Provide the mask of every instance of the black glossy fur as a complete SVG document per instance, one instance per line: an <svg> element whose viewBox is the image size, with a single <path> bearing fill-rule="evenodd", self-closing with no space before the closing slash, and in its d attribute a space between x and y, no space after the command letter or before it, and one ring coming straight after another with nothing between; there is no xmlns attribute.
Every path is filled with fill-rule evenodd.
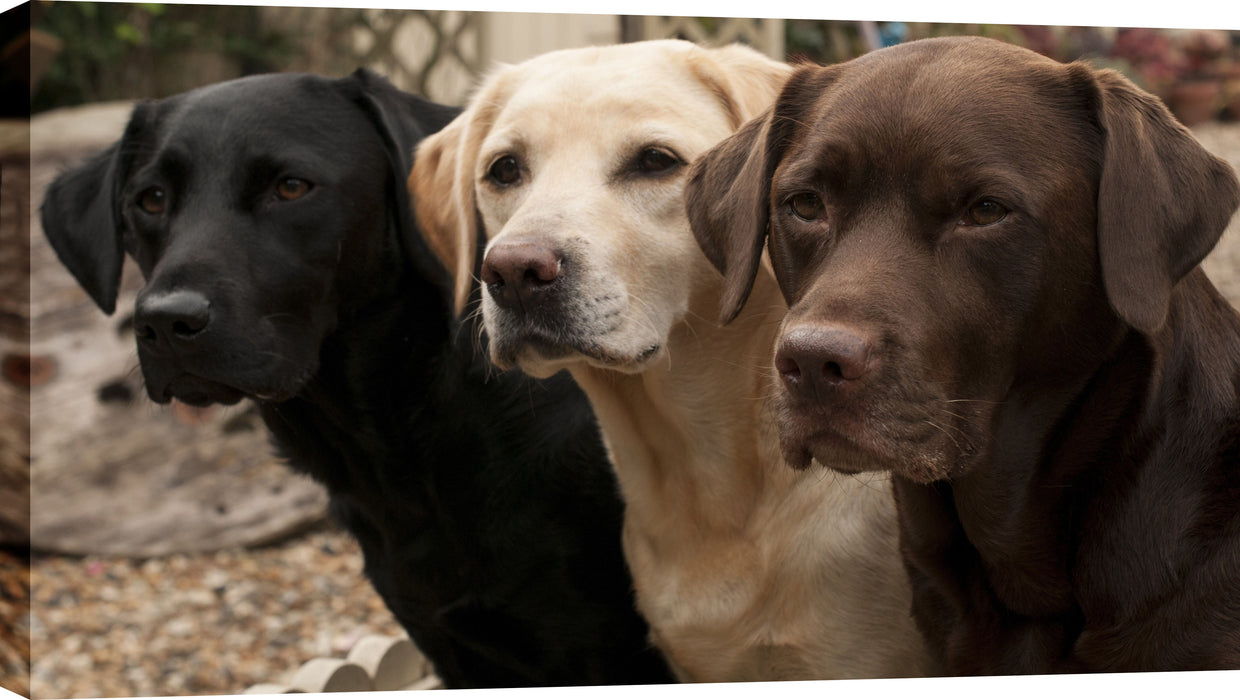
<svg viewBox="0 0 1240 700"><path fill-rule="evenodd" d="M361 543L367 576L449 687L651 683L671 680L661 658L648 646L646 625L634 611L630 581L620 548L621 501L587 401L564 374L543 382L490 369L472 324L459 325L450 311L450 281L416 232L405 182L416 142L445 125L457 111L399 92L383 79L362 70L342 80L288 74L244 78L137 106L122 140L82 166L61 175L48 190L42 213L44 230L65 265L104 311L114 310L124 252L136 259L146 281L135 308L135 329L147 391L156 402L231 403L245 396L256 400L275 442L290 464L328 486L333 512Z"/></svg>

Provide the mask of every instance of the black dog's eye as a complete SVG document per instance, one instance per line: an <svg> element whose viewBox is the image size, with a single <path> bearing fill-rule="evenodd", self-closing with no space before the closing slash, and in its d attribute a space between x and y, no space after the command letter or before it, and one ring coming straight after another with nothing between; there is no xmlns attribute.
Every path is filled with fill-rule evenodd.
<svg viewBox="0 0 1240 700"><path fill-rule="evenodd" d="M276 189L276 194L281 200L290 201L298 199L306 194L312 187L311 183L303 179L294 177L286 177L277 182Z"/></svg>
<svg viewBox="0 0 1240 700"><path fill-rule="evenodd" d="M788 206L792 213L797 217L805 221L816 221L821 218L824 212L824 207L822 201L816 194L810 193L801 193L792 196L788 200Z"/></svg>
<svg viewBox="0 0 1240 700"><path fill-rule="evenodd" d="M655 175L665 173L681 165L682 161L675 155L664 149L655 147L649 147L642 150L637 159L636 164L637 170L644 174Z"/></svg>
<svg viewBox="0 0 1240 700"><path fill-rule="evenodd" d="M515 157L509 155L505 155L494 161L488 170L488 176L495 183L499 185L511 185L517 182L521 179L521 169L520 164Z"/></svg>
<svg viewBox="0 0 1240 700"><path fill-rule="evenodd" d="M167 204L167 197L165 191L159 187L151 187L139 193L138 200L139 206L146 212L153 215L161 214L165 211Z"/></svg>
<svg viewBox="0 0 1240 700"><path fill-rule="evenodd" d="M982 227L991 225L1003 220L1008 215L1008 208L993 199L986 198L978 201L971 206L962 220L962 224L970 226Z"/></svg>

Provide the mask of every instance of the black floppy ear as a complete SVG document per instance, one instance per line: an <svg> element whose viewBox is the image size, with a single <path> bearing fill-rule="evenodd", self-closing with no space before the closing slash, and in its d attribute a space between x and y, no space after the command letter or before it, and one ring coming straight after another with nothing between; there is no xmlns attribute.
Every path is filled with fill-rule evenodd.
<svg viewBox="0 0 1240 700"><path fill-rule="evenodd" d="M1165 323L1172 288L1210 252L1217 242L1240 201L1240 186L1230 165L1207 152L1183 125L1178 123L1161 102L1113 71L1100 71L1094 74L1099 94L1097 113L1106 138L1099 189L1097 235L1103 280L1110 303L1119 315L1137 330L1151 334Z"/></svg>
<svg viewBox="0 0 1240 700"><path fill-rule="evenodd" d="M143 121L140 112L146 107L141 105L135 109L124 138L79 166L60 174L47 189L41 208L41 224L47 238L61 262L97 305L108 315L114 312L118 293L124 256L123 245L123 224L119 203L121 193L127 174L129 157L124 146Z"/></svg>
<svg viewBox="0 0 1240 700"><path fill-rule="evenodd" d="M385 78L365 68L360 68L340 82L342 88L373 123L384 144L390 171L388 188L395 207L395 223L401 243L411 263L434 280L447 284L447 271L437 264L422 237L414 228L414 211L406 182L412 168L414 151L423 138L440 130L459 113L458 109L434 103L396 88Z"/></svg>
<svg viewBox="0 0 1240 700"><path fill-rule="evenodd" d="M724 275L724 283L720 311L720 323L727 324L739 314L751 290L760 262L767 229L771 168L768 163L767 144L771 116L769 112L750 121L698 159L693 165L685 193L687 212L692 231L700 247L715 268Z"/></svg>

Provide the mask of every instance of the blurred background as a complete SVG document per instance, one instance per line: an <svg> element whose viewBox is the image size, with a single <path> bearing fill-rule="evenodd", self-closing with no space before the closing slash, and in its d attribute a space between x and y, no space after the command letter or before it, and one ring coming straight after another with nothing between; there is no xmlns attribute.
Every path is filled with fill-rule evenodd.
<svg viewBox="0 0 1240 700"><path fill-rule="evenodd" d="M364 581L357 547L325 518L326 497L316 485L291 474L270 455L262 423L251 405L200 410L178 405L159 408L145 399L127 315L141 279L127 266L117 314L104 317L56 262L33 215L51 178L117 139L134 100L160 97L259 71L304 71L340 76L367 65L406 89L445 103L462 104L480 75L496 62L516 62L552 49L671 37L713 44L743 41L780 60L838 62L886 45L930 36L970 34L999 38L1065 61L1081 58L1120 70L1163 99L1209 148L1240 165L1240 32L1218 31L719 18L68 2L34 2L2 15L0 63L33 116L0 121L0 462L0 682L0 686L37 698L238 693L257 683L286 680L312 658L345 656L366 634L398 635L401 631ZM1235 222L1206 269L1234 303L1240 302L1240 239Z"/></svg>
<svg viewBox="0 0 1240 700"><path fill-rule="evenodd" d="M377 69L401 87L447 103L461 103L475 79L495 61L514 62L556 48L670 37L715 43L744 41L780 59L840 62L882 46L925 37L958 34L984 35L1019 44L1062 61L1085 59L1119 69L1143 87L1165 99L1185 121L1240 118L1240 32L1175 30L764 19L486 13L410 10L339 10L318 8L58 2L33 3L33 70L41 77L32 96L32 111L98 101L161 97L208 83L258 72L299 70L339 76L362 64Z"/></svg>

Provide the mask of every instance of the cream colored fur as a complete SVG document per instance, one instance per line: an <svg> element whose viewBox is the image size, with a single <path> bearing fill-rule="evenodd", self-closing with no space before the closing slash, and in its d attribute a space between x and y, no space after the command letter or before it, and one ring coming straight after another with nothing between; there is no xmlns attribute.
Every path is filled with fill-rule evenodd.
<svg viewBox="0 0 1240 700"><path fill-rule="evenodd" d="M845 477L829 471L796 472L781 461L771 400L774 391L771 359L780 321L786 310L769 269L762 270L744 312L727 328L716 325L721 279L694 243L684 211L682 191L688 167L669 179L623 178L624 165L646 146L666 147L688 163L771 104L789 69L742 46L708 50L675 40L550 53L491 74L462 116L421 145L409 182L427 238L457 275L459 305L470 289L478 211L491 247L504 240L552 241L571 252L574 272L606 307L608 323L566 318L594 341L594 350L551 359L529 348L496 360L542 377L567 367L592 401L614 461L627 509L623 543L634 576L639 608L651 624L653 637L683 680L720 681L914 676L923 671L923 646L909 613L910 591L897 549L897 531L889 486L881 476ZM492 161L503 153L519 153L529 172L519 187L494 188L484 180ZM494 302L484 292L482 310L493 352L509 329Z"/></svg>

